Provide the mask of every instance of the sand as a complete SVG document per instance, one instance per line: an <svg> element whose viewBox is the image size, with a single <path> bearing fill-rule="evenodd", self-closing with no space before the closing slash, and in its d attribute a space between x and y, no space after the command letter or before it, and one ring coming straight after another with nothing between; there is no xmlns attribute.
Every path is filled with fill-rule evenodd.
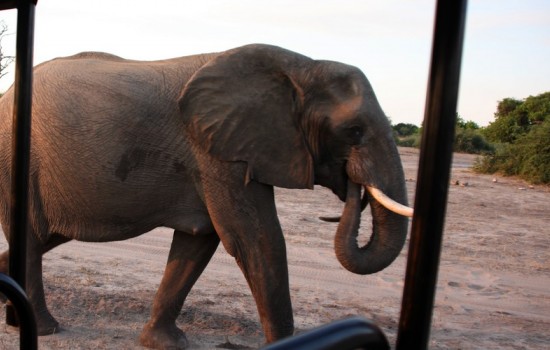
<svg viewBox="0 0 550 350"><path fill-rule="evenodd" d="M430 349L545 349L550 345L550 189L546 186L530 186L519 179L475 174L469 168L476 157L471 155L455 154L449 192L445 230L430 342ZM172 235L171 230L160 228L132 240L100 244L69 242L44 256L44 280L49 307L63 327L62 333L39 338L39 349L139 349L138 336L149 315L151 303L162 275ZM336 260L332 243L337 224L319 221L318 216L339 214L344 206L330 191L318 187L314 191L277 189L276 196L279 215L286 239L289 263L291 292L297 332L352 315L360 315L377 322L394 345L398 324L408 246L390 267L374 275L364 276L355 275L343 269ZM264 341L254 301L243 277L235 262L220 246L213 259L191 292L177 323L187 332L192 349L253 349L261 347ZM405 169L410 201L414 203L418 157L418 150L403 147L400 151ZM17 349L18 330L4 324L4 308L0 306L0 349ZM368 216L364 213L363 230L368 233ZM0 250L7 249L3 234L0 239Z"/></svg>

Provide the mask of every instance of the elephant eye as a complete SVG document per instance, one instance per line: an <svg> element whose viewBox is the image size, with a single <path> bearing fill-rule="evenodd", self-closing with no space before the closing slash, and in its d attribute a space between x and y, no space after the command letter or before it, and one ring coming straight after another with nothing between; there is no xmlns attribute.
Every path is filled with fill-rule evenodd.
<svg viewBox="0 0 550 350"><path fill-rule="evenodd" d="M348 139L350 144L355 145L360 144L362 140L364 132L363 128L360 126L355 125L357 126L352 126L346 129L346 133L347 139Z"/></svg>

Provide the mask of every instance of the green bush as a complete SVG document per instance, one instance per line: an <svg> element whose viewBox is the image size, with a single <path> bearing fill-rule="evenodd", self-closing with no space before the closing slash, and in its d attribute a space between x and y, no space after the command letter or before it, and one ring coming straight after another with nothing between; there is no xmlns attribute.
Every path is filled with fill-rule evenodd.
<svg viewBox="0 0 550 350"><path fill-rule="evenodd" d="M546 92L536 96L530 96L523 100L511 98L506 98L499 102L495 114L495 119L488 127L480 128L475 122L466 121L457 114L456 128L454 144L454 151L478 154L484 155L477 160L473 169L482 173L498 173L517 176L534 183L550 183L550 92ZM413 125L400 123L393 127L396 142L399 146L410 147L420 147L422 130Z"/></svg>
<svg viewBox="0 0 550 350"><path fill-rule="evenodd" d="M484 133L488 139L496 142L494 152L486 155L475 164L474 169L479 172L486 173L493 173L497 172L507 175L516 175L528 181L535 183L550 183L550 91L536 96L531 96L523 101L512 99L505 99L499 102L495 116L495 121L485 128Z"/></svg>
<svg viewBox="0 0 550 350"><path fill-rule="evenodd" d="M394 131L397 135L399 137L411 136L418 133L419 131L419 127L413 124L407 123L399 123L392 127Z"/></svg>
<svg viewBox="0 0 550 350"><path fill-rule="evenodd" d="M474 121L466 121L457 115L456 132L455 136L454 151L459 152L478 154L488 153L493 151L493 147L486 139L480 130L480 128ZM419 148L421 145L422 129L412 124L399 123L393 127L395 141L398 146Z"/></svg>
<svg viewBox="0 0 550 350"><path fill-rule="evenodd" d="M455 152L459 152L475 154L483 154L490 153L494 151L494 146L488 142L486 140L479 130L470 128L457 128L455 138L453 149Z"/></svg>
<svg viewBox="0 0 550 350"><path fill-rule="evenodd" d="M518 139L512 147L512 152L516 152L519 163L517 171L520 176L529 181L536 183L550 183L550 119L547 119L545 122L532 128L531 132Z"/></svg>
<svg viewBox="0 0 550 350"><path fill-rule="evenodd" d="M474 164L474 170L481 173L485 173L492 174L497 172L501 172L505 175L513 175L512 173L508 173L504 170L511 167L509 166L515 162L510 162L510 144L506 143L493 144L494 152L487 154L477 159ZM507 164L507 166L503 165Z"/></svg>
<svg viewBox="0 0 550 350"><path fill-rule="evenodd" d="M421 135L418 133L409 136L401 137L396 137L396 143L398 146L405 147L413 147L418 148L420 147Z"/></svg>

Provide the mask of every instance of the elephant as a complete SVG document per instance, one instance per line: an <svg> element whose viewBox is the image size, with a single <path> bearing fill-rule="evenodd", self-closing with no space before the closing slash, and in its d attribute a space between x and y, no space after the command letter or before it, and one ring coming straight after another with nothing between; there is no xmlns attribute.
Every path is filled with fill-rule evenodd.
<svg viewBox="0 0 550 350"><path fill-rule="evenodd" d="M368 274L383 270L395 260L404 245L408 230L406 182L390 125L367 78L358 68L334 61L318 60L273 45L251 44L226 51L155 61L135 61L100 52L87 52L42 63L34 69L29 197L27 293L36 314L39 335L56 333L60 327L46 305L42 275L42 255L69 240L101 242L129 239L161 226L175 229L166 268L153 302L150 317L140 334L140 343L150 348L185 348L189 341L175 323L190 290L212 257L220 242L242 270L256 303L267 343L292 335L294 330L285 242L277 214L273 188L312 189L317 185L328 187L345 205L335 237L335 254L342 265L353 273ZM7 237L10 231L9 200L11 176L11 135L14 92L10 88L0 101L0 221ZM359 247L357 238L364 201L370 205L373 220L371 242ZM0 271L7 271L9 250L0 255Z"/></svg>

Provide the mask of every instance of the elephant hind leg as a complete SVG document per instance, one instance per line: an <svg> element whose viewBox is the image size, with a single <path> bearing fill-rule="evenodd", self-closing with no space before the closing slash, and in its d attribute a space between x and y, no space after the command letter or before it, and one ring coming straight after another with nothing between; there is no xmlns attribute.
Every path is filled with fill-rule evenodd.
<svg viewBox="0 0 550 350"><path fill-rule="evenodd" d="M9 254L9 250L7 250L0 254L0 273L7 274L8 274L8 266Z"/></svg>
<svg viewBox="0 0 550 350"><path fill-rule="evenodd" d="M54 248L71 240L61 235L54 234L53 233L45 244L40 245L40 265L42 264L41 260L41 256L49 251ZM0 254L0 273L8 275L9 273L9 249ZM0 293L0 301L5 301L5 297ZM27 263L27 271L34 268L30 266L31 264ZM42 272L40 267L40 276L42 276ZM31 245L28 242L27 246ZM26 254L29 256L32 254ZM26 289L29 290L28 286Z"/></svg>
<svg viewBox="0 0 550 350"><path fill-rule="evenodd" d="M28 296L34 308L37 322L37 329L38 335L48 335L56 333L60 331L59 323L51 314L47 307L44 291L43 279L42 256L49 251L58 246L71 240L61 235L52 234L45 243L41 242L31 234L29 237L27 257L27 285L26 287Z"/></svg>
<svg viewBox="0 0 550 350"><path fill-rule="evenodd" d="M60 330L58 323L48 310L45 299L42 272L42 255L54 248L70 240L70 239L60 235L52 234L44 244L31 232L27 241L27 263L26 286L25 290L35 312L38 335L47 335L55 333ZM0 255L0 272L4 273L8 273L9 265L9 250L7 250Z"/></svg>
<svg viewBox="0 0 550 350"><path fill-rule="evenodd" d="M175 321L179 315L184 302L191 289L211 259L219 243L219 239L216 234L192 235L175 230L166 268L152 307L151 318L145 326L140 336L140 341L142 345L153 348L166 349L183 349L188 346L188 342L183 331L177 328Z"/></svg>
<svg viewBox="0 0 550 350"><path fill-rule="evenodd" d="M8 273L8 269L9 251L7 250L0 254L0 273L7 275ZM5 295L0 292L0 303L2 303L6 302L7 298L6 299Z"/></svg>

